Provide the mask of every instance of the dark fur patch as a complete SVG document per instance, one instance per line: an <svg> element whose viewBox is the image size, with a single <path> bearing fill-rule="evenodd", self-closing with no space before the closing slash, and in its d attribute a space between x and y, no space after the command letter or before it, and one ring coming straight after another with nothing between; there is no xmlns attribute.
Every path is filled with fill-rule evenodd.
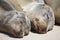
<svg viewBox="0 0 60 40"><path fill-rule="evenodd" d="M5 1L3 0L0 0L0 4L3 9L9 11L14 9Z"/></svg>

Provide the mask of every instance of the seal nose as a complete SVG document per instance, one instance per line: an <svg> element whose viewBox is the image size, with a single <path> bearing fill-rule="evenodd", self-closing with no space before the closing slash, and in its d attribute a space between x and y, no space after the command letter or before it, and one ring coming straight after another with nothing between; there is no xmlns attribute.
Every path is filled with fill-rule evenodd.
<svg viewBox="0 0 60 40"><path fill-rule="evenodd" d="M12 33L14 37L19 38L23 38L23 35L22 34L24 33L20 32L16 32L14 29Z"/></svg>
<svg viewBox="0 0 60 40"><path fill-rule="evenodd" d="M41 30L42 35L43 34L47 33L46 28L45 28Z"/></svg>
<svg viewBox="0 0 60 40"><path fill-rule="evenodd" d="M23 33L19 32L15 35L17 35L17 38L23 38Z"/></svg>

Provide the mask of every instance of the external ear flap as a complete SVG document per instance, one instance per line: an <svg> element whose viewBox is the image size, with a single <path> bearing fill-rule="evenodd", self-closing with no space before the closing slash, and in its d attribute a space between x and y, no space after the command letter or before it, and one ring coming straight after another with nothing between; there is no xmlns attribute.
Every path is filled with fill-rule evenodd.
<svg viewBox="0 0 60 40"><path fill-rule="evenodd" d="M2 0L0 0L0 5L1 5L3 9L9 11L14 9L6 2L7 1Z"/></svg>

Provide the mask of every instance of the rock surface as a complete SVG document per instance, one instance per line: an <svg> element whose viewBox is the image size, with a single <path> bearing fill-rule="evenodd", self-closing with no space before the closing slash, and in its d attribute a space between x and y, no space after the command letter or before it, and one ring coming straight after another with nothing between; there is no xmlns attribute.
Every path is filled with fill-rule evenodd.
<svg viewBox="0 0 60 40"><path fill-rule="evenodd" d="M38 34L30 32L30 34L29 35L24 37L25 38L13 38L8 36L8 35L1 33L0 34L0 40L60 40L60 26L54 26L53 30L48 32L47 34Z"/></svg>

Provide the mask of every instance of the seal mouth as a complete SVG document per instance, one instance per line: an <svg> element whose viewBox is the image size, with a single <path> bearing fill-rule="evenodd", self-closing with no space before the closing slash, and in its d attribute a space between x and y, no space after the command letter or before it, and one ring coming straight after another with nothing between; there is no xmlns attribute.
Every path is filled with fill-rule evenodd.
<svg viewBox="0 0 60 40"><path fill-rule="evenodd" d="M23 36L20 36L20 32L15 32L17 31L13 30L12 33L13 36L17 38L23 38Z"/></svg>

